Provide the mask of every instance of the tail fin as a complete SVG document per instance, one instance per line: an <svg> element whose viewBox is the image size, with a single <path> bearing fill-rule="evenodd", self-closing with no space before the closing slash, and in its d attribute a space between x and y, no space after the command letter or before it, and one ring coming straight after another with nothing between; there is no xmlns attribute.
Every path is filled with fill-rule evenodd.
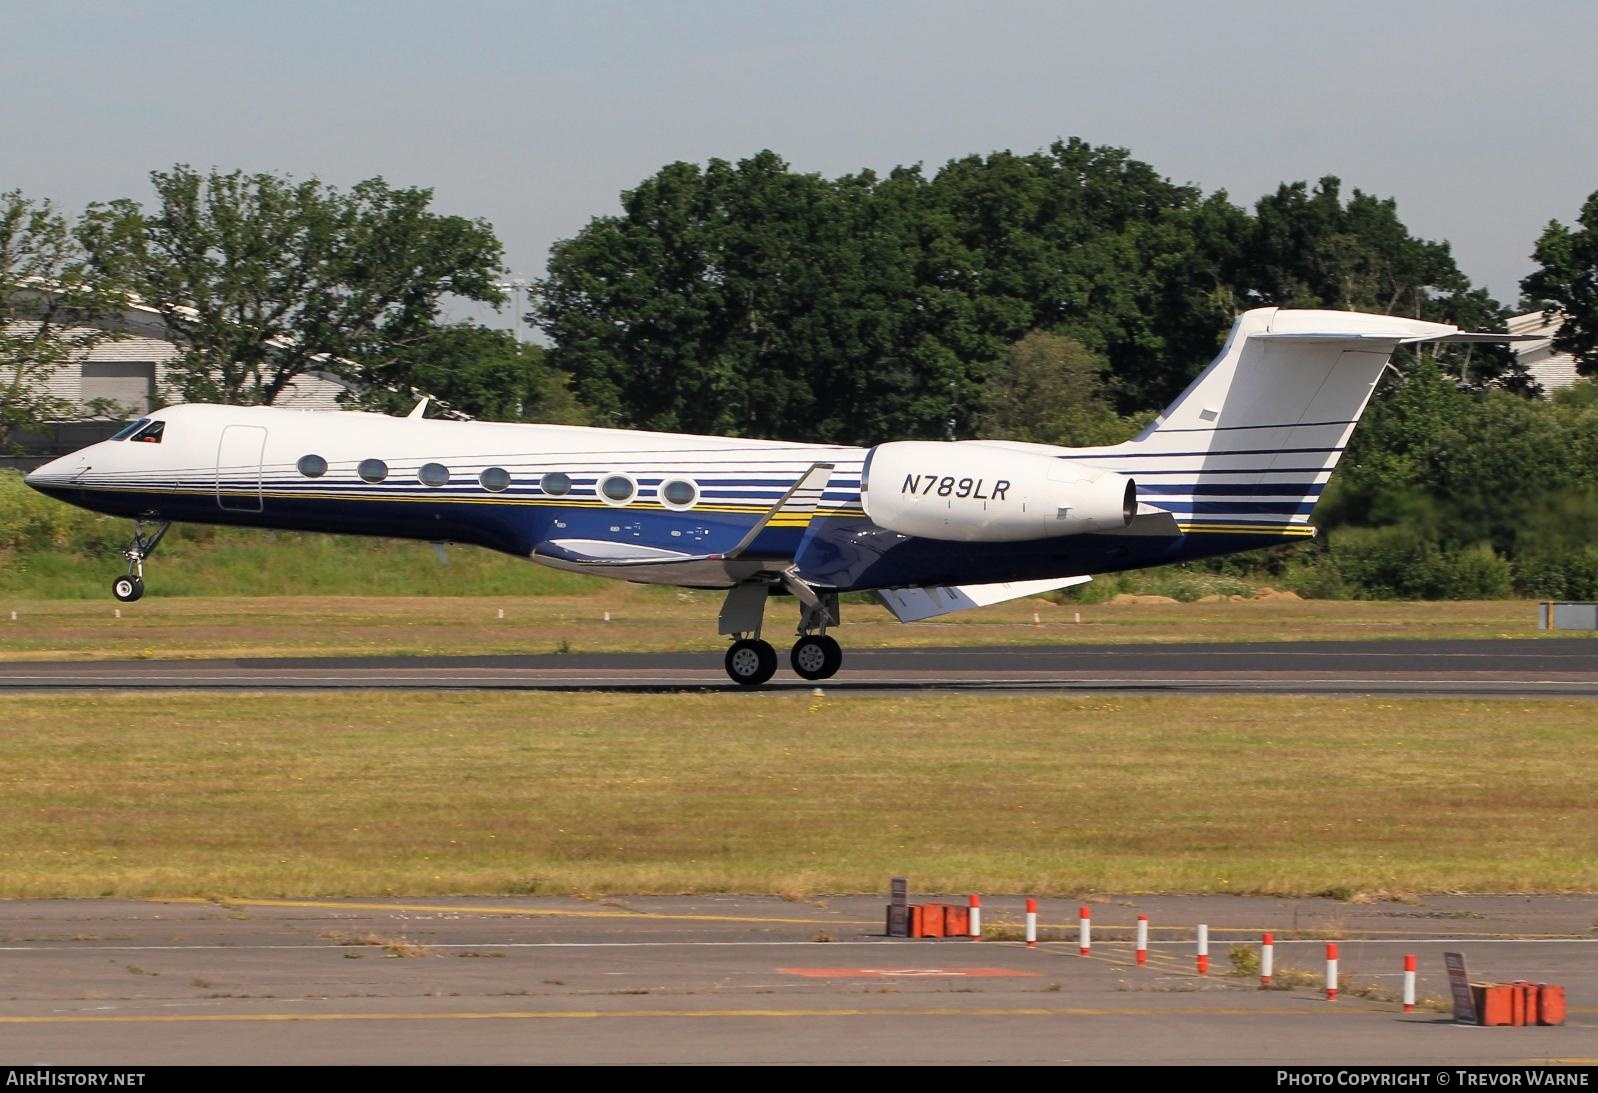
<svg viewBox="0 0 1598 1093"><path fill-rule="evenodd" d="M1140 500L1171 513L1184 532L1272 533L1285 536L1313 535L1308 519L1393 351L1401 344L1428 341L1509 341L1506 335L1459 334L1456 327L1404 318L1349 312L1265 308L1241 314L1216 360L1136 439L1117 446L1072 455L1135 475Z"/></svg>

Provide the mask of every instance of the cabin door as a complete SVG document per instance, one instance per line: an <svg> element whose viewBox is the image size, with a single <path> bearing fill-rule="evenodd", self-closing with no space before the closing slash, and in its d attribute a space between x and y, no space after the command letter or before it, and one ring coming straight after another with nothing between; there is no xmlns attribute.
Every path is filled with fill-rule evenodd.
<svg viewBox="0 0 1598 1093"><path fill-rule="evenodd" d="M224 428L218 445L216 489L219 508L226 510L244 512L262 512L262 462L267 433L265 427L245 425L231 425Z"/></svg>

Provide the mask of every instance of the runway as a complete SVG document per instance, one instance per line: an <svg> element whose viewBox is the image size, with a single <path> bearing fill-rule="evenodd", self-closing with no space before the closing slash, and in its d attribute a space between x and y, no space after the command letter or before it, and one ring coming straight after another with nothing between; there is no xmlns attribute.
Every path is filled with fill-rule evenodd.
<svg viewBox="0 0 1598 1093"><path fill-rule="evenodd" d="M1221 644L1068 645L874 649L845 648L844 668L836 677L819 684L801 680L784 664L763 691L824 688L855 692L925 690L972 692L1108 692L1187 695L1210 693L1335 695L1344 694L1474 697L1598 698L1598 641L1586 637L1515 640L1316 642ZM0 690L30 691L106 689L247 690L371 689L375 690L707 692L743 690L727 680L716 652L555 655L26 662L0 663Z"/></svg>
<svg viewBox="0 0 1598 1093"><path fill-rule="evenodd" d="M1591 931L1598 904L1592 896L1448 897L1380 904L1242 897L1094 896L1091 953L1080 955L1076 900L1041 900L1038 946L1020 941L1021 897L984 896L984 940L885 938L883 896L794 901L730 896L369 900L0 901L0 1036L9 1066L309 1065L1187 1065L1444 1066L1576 1064L1589 1073L1598 1053L1598 943ZM1557 1027L1483 1028L1454 1023L1442 953L1463 953L1471 979L1555 982L1567 989L1567 1022ZM1231 958L1233 950L1257 953L1262 931L1275 931L1273 990ZM1415 1012L1400 1008L1404 955L1416 954L1419 967ZM1326 942L1340 945L1340 998L1324 996ZM1148 963L1137 965L1131 941L1137 914L1150 917ZM1208 975L1197 972L1194 938L1206 924L1214 959Z"/></svg>

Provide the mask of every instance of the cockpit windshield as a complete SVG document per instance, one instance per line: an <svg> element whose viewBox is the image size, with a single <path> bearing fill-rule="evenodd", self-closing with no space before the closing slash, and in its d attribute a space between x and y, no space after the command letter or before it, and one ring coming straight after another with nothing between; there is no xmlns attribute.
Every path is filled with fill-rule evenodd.
<svg viewBox="0 0 1598 1093"><path fill-rule="evenodd" d="M161 444L165 422L161 420L151 420L142 428L130 435L128 439L133 442L156 443Z"/></svg>
<svg viewBox="0 0 1598 1093"><path fill-rule="evenodd" d="M150 418L142 418L126 425L109 438L110 440L121 441L128 439L131 435L150 423Z"/></svg>

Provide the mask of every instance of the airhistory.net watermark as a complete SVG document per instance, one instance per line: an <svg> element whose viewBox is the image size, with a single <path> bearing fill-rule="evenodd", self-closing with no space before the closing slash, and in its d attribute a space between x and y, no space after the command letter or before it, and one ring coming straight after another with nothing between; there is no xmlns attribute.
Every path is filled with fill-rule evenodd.
<svg viewBox="0 0 1598 1093"><path fill-rule="evenodd" d="M66 1087L136 1087L144 1085L145 1072L51 1068L38 1067L34 1068L6 1068L4 1086L45 1088Z"/></svg>

